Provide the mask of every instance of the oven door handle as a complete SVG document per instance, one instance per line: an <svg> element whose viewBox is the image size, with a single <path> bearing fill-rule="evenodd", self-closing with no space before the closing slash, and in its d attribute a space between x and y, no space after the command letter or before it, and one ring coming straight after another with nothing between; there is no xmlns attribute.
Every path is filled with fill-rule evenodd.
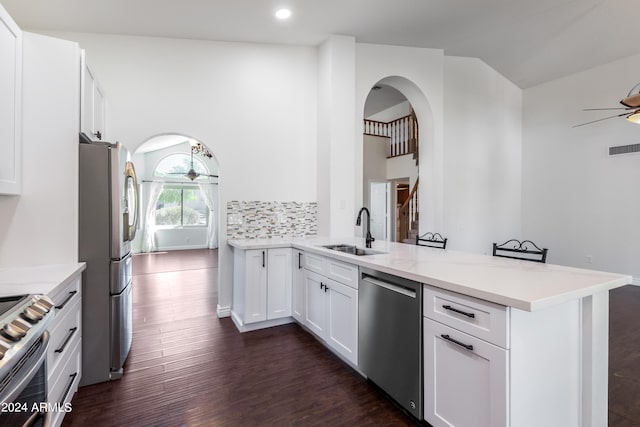
<svg viewBox="0 0 640 427"><path fill-rule="evenodd" d="M22 427L31 427L35 425L42 417L43 419L42 427L50 427L51 423L51 412L36 412L31 415L23 425Z"/></svg>
<svg viewBox="0 0 640 427"><path fill-rule="evenodd" d="M20 380L20 382L11 386L12 390L8 396L4 397L2 401L11 402L19 396L22 391L36 375L47 355L47 351L49 344L50 335L47 329L45 330L40 337L42 344L39 350L40 353L37 358L36 362L31 364L28 371Z"/></svg>

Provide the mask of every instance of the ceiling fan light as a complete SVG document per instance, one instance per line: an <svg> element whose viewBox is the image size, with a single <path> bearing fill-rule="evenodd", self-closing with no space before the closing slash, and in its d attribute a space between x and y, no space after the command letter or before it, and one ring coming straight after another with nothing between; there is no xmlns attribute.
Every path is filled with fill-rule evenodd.
<svg viewBox="0 0 640 427"><path fill-rule="evenodd" d="M197 174L193 168L188 171L188 172L185 176L192 181L193 181L199 176L198 172Z"/></svg>
<svg viewBox="0 0 640 427"><path fill-rule="evenodd" d="M638 110L626 118L629 121L636 124L640 124L640 110Z"/></svg>

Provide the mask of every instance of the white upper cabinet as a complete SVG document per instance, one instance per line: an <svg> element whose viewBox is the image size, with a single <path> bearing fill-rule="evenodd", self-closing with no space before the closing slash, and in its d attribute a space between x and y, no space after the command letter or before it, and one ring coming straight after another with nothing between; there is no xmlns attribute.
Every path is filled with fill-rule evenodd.
<svg viewBox="0 0 640 427"><path fill-rule="evenodd" d="M0 4L0 194L18 195L21 191L22 159L22 140L21 136L22 118L22 32Z"/></svg>
<svg viewBox="0 0 640 427"><path fill-rule="evenodd" d="M92 68L87 63L84 49L81 54L81 105L80 132L92 140L105 140L106 127L105 124L105 98L103 89Z"/></svg>

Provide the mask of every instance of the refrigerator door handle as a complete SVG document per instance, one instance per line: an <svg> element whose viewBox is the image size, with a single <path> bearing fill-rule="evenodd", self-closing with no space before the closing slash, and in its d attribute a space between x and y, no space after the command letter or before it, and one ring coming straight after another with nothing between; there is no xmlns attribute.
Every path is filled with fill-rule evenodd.
<svg viewBox="0 0 640 427"><path fill-rule="evenodd" d="M135 237L139 219L139 201L137 180L134 166L132 162L128 161L127 160L125 168L125 186L124 190L125 200L125 207L123 215L124 241L132 241ZM130 223L130 216L133 210L133 223Z"/></svg>

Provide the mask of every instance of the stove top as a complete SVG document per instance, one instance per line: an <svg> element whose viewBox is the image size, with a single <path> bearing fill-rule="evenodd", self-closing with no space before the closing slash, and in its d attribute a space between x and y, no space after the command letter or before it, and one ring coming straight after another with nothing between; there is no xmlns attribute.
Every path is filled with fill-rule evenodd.
<svg viewBox="0 0 640 427"><path fill-rule="evenodd" d="M39 340L51 321L55 316L55 305L46 295L20 295L0 298L0 381L4 376L4 374L14 366L34 341Z"/></svg>
<svg viewBox="0 0 640 427"><path fill-rule="evenodd" d="M19 296L0 297L0 319L6 313L8 312L15 306L30 296L28 295L17 295Z"/></svg>

